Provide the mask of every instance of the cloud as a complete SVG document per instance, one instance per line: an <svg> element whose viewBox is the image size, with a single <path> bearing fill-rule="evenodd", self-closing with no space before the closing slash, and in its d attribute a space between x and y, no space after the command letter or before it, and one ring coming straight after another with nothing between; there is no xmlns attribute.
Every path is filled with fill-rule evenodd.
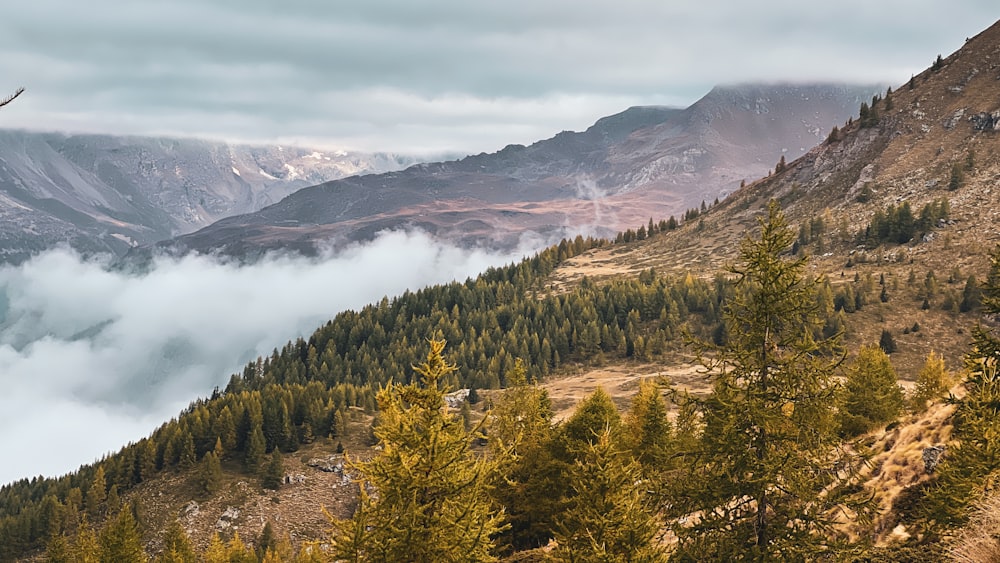
<svg viewBox="0 0 1000 563"><path fill-rule="evenodd" d="M257 0L184 0L164 2L37 0L5 8L0 23L0 92L24 83L30 94L1 116L4 127L55 128L113 133L202 135L236 141L295 141L368 150L480 152L513 143L529 143L564 129L580 130L598 118L637 104L688 105L716 84L743 81L809 80L900 83L996 20L994 3L987 0L957 0L944 8L933 0L847 0L822 4L774 0L759 2L695 2L512 0L506 2L297 0L280 3Z"/></svg>
<svg viewBox="0 0 1000 563"><path fill-rule="evenodd" d="M490 266L508 263L536 245L508 255L465 249L437 242L424 233L385 232L369 243L354 245L320 259L278 257L242 266L202 256L158 260L146 274L129 274L109 268L104 262L84 260L68 249L52 250L19 266L0 268L0 435L0 484L40 474L51 476L62 474L146 435L197 398L207 396L247 362L299 336L306 336L339 312L431 284L467 279Z"/></svg>

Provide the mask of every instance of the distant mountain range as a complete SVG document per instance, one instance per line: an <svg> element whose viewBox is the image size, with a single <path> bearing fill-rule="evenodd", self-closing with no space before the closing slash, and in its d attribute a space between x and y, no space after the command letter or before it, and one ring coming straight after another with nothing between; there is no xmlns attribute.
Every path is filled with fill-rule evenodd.
<svg viewBox="0 0 1000 563"><path fill-rule="evenodd" d="M303 187L351 175L398 170L419 161L414 157L384 153L371 154L325 151L296 147L233 145L210 141L98 135L71 135L0 130L0 262L16 262L59 243L68 243L82 252L109 252L120 255L134 245L149 244L199 229L227 216L252 212L278 201Z"/></svg>
<svg viewBox="0 0 1000 563"><path fill-rule="evenodd" d="M584 132L565 132L528 146L510 145L495 153L471 156L455 161L415 165L403 171L346 178L300 190L276 204L252 213L227 218L203 229L157 245L173 252L220 252L247 257L271 250L293 250L309 254L329 240L364 240L388 228L420 228L438 236L462 242L510 247L527 231L554 239L583 232L604 236L644 223L651 217L659 220L737 190L741 183L766 175L784 155L790 162L823 140L834 125L843 125L880 87L825 84L807 85L772 85L719 86L689 108L636 107L599 120Z"/></svg>
<svg viewBox="0 0 1000 563"><path fill-rule="evenodd" d="M511 145L495 153L476 155L453 161L420 164L411 156L320 151L301 147L247 146L196 140L0 131L0 262L15 262L64 242L83 252L122 255L139 246L138 255L164 250L174 253L217 252L251 258L272 249L308 253L337 240L367 240L386 228L418 228L459 243L511 247L528 231L552 239L583 233L611 236L619 230L676 214L736 190L742 181L766 175L783 155L790 162L824 139L831 127L842 124L880 88L874 86L757 84L715 88L689 108L635 107L602 119L583 132L564 132L529 146Z"/></svg>

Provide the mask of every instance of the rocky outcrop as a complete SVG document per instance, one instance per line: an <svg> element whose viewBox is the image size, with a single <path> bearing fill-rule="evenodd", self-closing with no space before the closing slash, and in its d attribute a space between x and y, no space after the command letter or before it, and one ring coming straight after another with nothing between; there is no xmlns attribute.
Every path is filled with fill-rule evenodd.
<svg viewBox="0 0 1000 563"><path fill-rule="evenodd" d="M930 474L934 472L946 450L946 446L942 445L935 445L923 449L922 454L922 458L926 473Z"/></svg>

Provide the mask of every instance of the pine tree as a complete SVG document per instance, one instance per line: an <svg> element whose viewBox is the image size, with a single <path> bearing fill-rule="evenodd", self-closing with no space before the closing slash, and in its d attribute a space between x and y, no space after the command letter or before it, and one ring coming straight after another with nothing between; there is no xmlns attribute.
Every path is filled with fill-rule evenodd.
<svg viewBox="0 0 1000 563"><path fill-rule="evenodd" d="M551 423L553 415L551 403L545 390L527 381L524 364L518 359L513 370L507 374L508 388L500 395L489 415L487 428L491 453L496 459L502 460L497 473L503 477L497 481L492 493L499 504L506 507L506 521L509 526L499 539L500 543L509 545L518 550L538 547L548 542L551 537L554 517L562 507L560 494L555 493L563 483L562 464L552 457L551 446L554 434Z"/></svg>
<svg viewBox="0 0 1000 563"><path fill-rule="evenodd" d="M948 390L951 384L951 379L945 367L943 358L932 350L928 355L922 368L918 374L913 395L910 400L912 411L919 413L924 412L927 408L927 402L942 397Z"/></svg>
<svg viewBox="0 0 1000 563"><path fill-rule="evenodd" d="M432 340L426 361L415 369L417 376L409 385L391 385L379 391L380 424L374 430L382 450L369 462L351 461L363 477L358 508L352 520L335 523L334 557L349 561L407 561L420 562L495 561L493 537L501 530L502 517L494 507L489 494L489 481L498 461L475 455L470 448L480 431L466 432L459 417L447 411L440 382L457 369L443 359L444 341Z"/></svg>
<svg viewBox="0 0 1000 563"><path fill-rule="evenodd" d="M804 277L805 260L792 258L786 254L795 237L776 202L770 202L767 217L760 220L760 238L745 238L739 246L739 265L729 269L736 276L735 293L724 310L730 336L727 346L719 347L703 344L702 360L714 385L710 396L701 400L690 399L701 413L704 427L700 443L684 462L691 472L676 484L685 491L676 494L670 512L679 515L701 513L695 525L677 525L678 557L700 560L791 560L814 557L834 541L824 514L841 499L823 493L837 479L827 469L842 460L833 419L835 386L831 376L839 359L824 353L834 343L813 340L822 322L815 313L816 280Z"/></svg>
<svg viewBox="0 0 1000 563"><path fill-rule="evenodd" d="M867 345L862 347L856 359L848 370L840 413L841 433L847 436L857 436L896 419L902 410L903 404L903 396L896 373L887 354L878 346Z"/></svg>
<svg viewBox="0 0 1000 563"><path fill-rule="evenodd" d="M963 383L967 394L961 399L950 398L956 405L953 420L952 444L936 471L938 476L925 502L925 509L930 520L941 526L950 527L964 524L968 519L968 506L988 491L995 490L1000 478L1000 420L997 415L1000 402L1000 337L989 326L977 325L972 329L973 347L966 359L967 375ZM982 289L982 304L985 315L1000 315L1000 244L990 256L990 270Z"/></svg>
<svg viewBox="0 0 1000 563"><path fill-rule="evenodd" d="M835 124L829 134L826 140L826 144L831 144L840 141L841 136L839 128Z"/></svg>
<svg viewBox="0 0 1000 563"><path fill-rule="evenodd" d="M103 465L98 465L93 478L86 494L86 507L88 516L94 519L98 518L102 512L107 493L107 486L105 472Z"/></svg>
<svg viewBox="0 0 1000 563"><path fill-rule="evenodd" d="M263 488L275 490L279 489L283 481L284 477L283 459L279 450L276 447L271 453L263 475L261 483Z"/></svg>
<svg viewBox="0 0 1000 563"><path fill-rule="evenodd" d="M244 462L248 470L255 472L261 467L266 453L266 443L261 425L255 425L250 431L245 453Z"/></svg>
<svg viewBox="0 0 1000 563"><path fill-rule="evenodd" d="M163 552L155 559L156 563L197 563L197 558L193 546L185 530L178 520L173 520L168 527L166 535L164 539Z"/></svg>
<svg viewBox="0 0 1000 563"><path fill-rule="evenodd" d="M887 329L883 329L880 336L879 346L885 354L893 354L896 350L896 344L891 332Z"/></svg>
<svg viewBox="0 0 1000 563"><path fill-rule="evenodd" d="M209 544L203 554L202 560L206 563L229 563L229 558L225 544L221 539L218 533L215 533L211 538Z"/></svg>
<svg viewBox="0 0 1000 563"><path fill-rule="evenodd" d="M47 544L44 561L47 563L74 563L73 555L69 544L64 536L60 534L57 534L52 536Z"/></svg>
<svg viewBox="0 0 1000 563"><path fill-rule="evenodd" d="M631 448L633 457L647 470L647 474L652 471L660 471L666 468L672 450L672 429L667 413L667 409L658 385L646 378L640 381L638 393L633 397L631 408L624 421L624 435Z"/></svg>
<svg viewBox="0 0 1000 563"><path fill-rule="evenodd" d="M131 509L125 508L119 512L117 517L104 526L99 535L100 557L101 561L108 561L136 563L142 563L147 561L138 527Z"/></svg>
<svg viewBox="0 0 1000 563"><path fill-rule="evenodd" d="M951 191L957 190L963 186L965 182L965 172L960 164L957 163L952 166L948 186Z"/></svg>
<svg viewBox="0 0 1000 563"><path fill-rule="evenodd" d="M650 513L641 487L642 471L639 465L624 452L615 449L611 431L607 427L589 445L569 473L569 482L574 495L566 511L557 520L556 547L552 554L553 561L580 563L629 562L665 562L667 558L656 537L661 526Z"/></svg>
<svg viewBox="0 0 1000 563"><path fill-rule="evenodd" d="M201 492L207 494L211 494L217 491L221 486L223 475L221 465L220 457L222 450L221 439L217 439L216 445L213 451L206 453L201 462L199 470L198 483Z"/></svg>
<svg viewBox="0 0 1000 563"><path fill-rule="evenodd" d="M96 534L85 517L79 527L74 544L72 554L72 560L77 563L101 563L100 547L98 543L98 539Z"/></svg>

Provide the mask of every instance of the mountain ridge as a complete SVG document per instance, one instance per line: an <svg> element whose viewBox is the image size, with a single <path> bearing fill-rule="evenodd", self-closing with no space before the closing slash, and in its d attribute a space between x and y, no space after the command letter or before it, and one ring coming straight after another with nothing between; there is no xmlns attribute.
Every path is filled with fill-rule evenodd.
<svg viewBox="0 0 1000 563"><path fill-rule="evenodd" d="M0 249L0 258L12 263L63 242L85 253L98 252L123 253L132 246L151 243L198 229L226 216L252 211L275 202L299 188L331 179L361 173L400 169L418 161L413 157L383 153L368 154L318 150L293 146L266 146L244 145L194 139L29 132L20 130L0 130Z"/></svg>
<svg viewBox="0 0 1000 563"><path fill-rule="evenodd" d="M229 218L201 230L158 245L173 252L217 252L240 255L287 249L315 253L315 245L339 238L360 240L388 228L421 228L439 236L473 244L513 246L524 232L557 238L581 231L606 237L646 217L673 215L736 189L741 180L759 176L783 154L796 155L822 140L827 129L849 117L859 102L874 93L874 87L821 84L720 87L688 108L636 107L602 119L583 132L564 132L527 146L510 145L495 153L474 155L455 161L421 164L399 172L348 179L306 188L259 212ZM727 112L717 108L734 102L723 93L747 90L745 107ZM777 117L785 109L798 120L788 127ZM733 129L742 129L753 123L750 136L734 134Z"/></svg>

